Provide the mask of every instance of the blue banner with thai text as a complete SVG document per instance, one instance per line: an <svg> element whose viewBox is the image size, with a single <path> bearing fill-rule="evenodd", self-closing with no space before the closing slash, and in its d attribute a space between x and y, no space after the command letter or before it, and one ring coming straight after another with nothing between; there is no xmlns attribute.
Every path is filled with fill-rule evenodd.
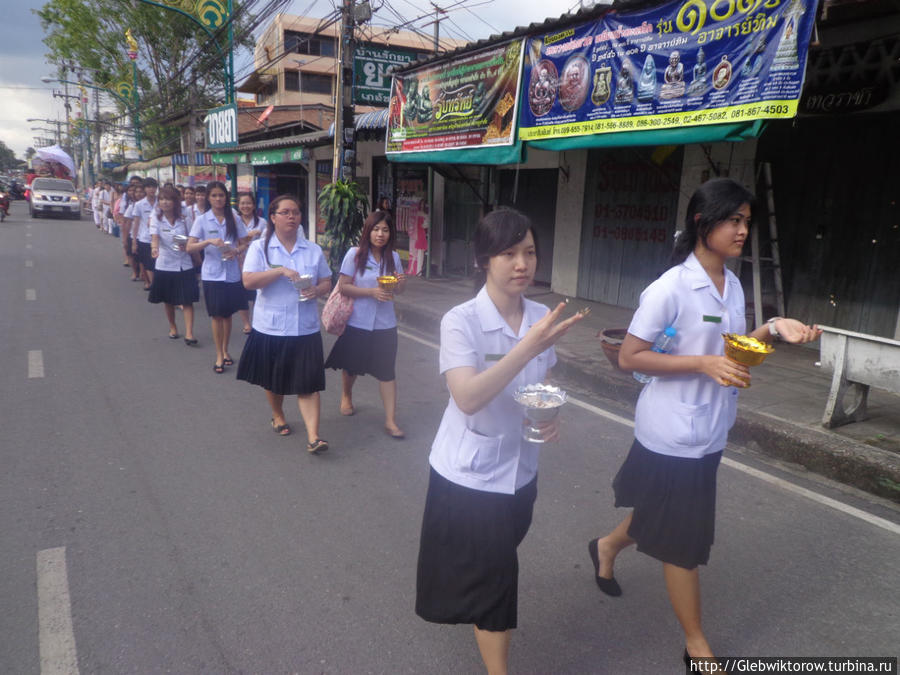
<svg viewBox="0 0 900 675"><path fill-rule="evenodd" d="M519 139L530 140L612 132L670 128L795 116L803 84L808 49L815 18L815 0L681 0L643 11L623 14L612 11L591 22L527 39L519 123Z"/></svg>

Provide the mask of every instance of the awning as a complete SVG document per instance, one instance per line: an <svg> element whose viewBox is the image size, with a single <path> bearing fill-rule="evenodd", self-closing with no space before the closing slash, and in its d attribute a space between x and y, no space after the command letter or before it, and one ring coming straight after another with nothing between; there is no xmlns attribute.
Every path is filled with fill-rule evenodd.
<svg viewBox="0 0 900 675"><path fill-rule="evenodd" d="M552 151L561 151L577 149L643 146L677 145L720 142L737 142L758 137L765 128L767 120L757 120L749 122L695 126L672 129L640 131L631 131L540 140L526 142L527 147Z"/></svg>
<svg viewBox="0 0 900 675"><path fill-rule="evenodd" d="M291 148L255 151L246 153L249 157L249 164L256 166L264 166L289 162L297 162L304 161L309 159L309 152L307 148L303 147L295 147Z"/></svg>
<svg viewBox="0 0 900 675"><path fill-rule="evenodd" d="M523 152L523 144L520 140L511 145L497 146L489 146L420 152L388 153L387 157L389 161L401 163L456 164L489 165L495 165L516 164L522 162Z"/></svg>
<svg viewBox="0 0 900 675"><path fill-rule="evenodd" d="M212 164L233 164L248 163L248 153L244 152L228 152L224 153L212 153Z"/></svg>

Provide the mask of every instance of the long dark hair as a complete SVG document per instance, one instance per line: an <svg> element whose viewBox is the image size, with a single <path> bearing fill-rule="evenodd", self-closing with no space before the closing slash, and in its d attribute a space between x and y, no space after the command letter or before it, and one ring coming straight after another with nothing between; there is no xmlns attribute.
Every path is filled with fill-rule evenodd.
<svg viewBox="0 0 900 675"><path fill-rule="evenodd" d="M693 194L688 205L683 231L678 234L670 260L672 267L683 263L694 250L699 240L706 247L708 236L717 225L730 217L744 204L749 204L752 213L755 209L756 201L755 196L740 184L729 178L716 178L703 183Z"/></svg>
<svg viewBox="0 0 900 675"><path fill-rule="evenodd" d="M381 275L395 275L395 270L393 255L393 246L395 239L395 230L391 214L382 210L377 210L370 213L364 222L361 234L355 261L357 274L361 275L364 273L371 246L371 233L375 226L383 222L387 224L389 231L389 238L382 250L382 256L379 273Z"/></svg>
<svg viewBox="0 0 900 675"><path fill-rule="evenodd" d="M256 203L256 197L252 191L239 191L236 196L237 200L237 205L239 206L241 198L245 196L249 197L250 201L254 204L253 219L253 228L251 229L256 229L257 225L262 219L258 216L257 212Z"/></svg>
<svg viewBox="0 0 900 675"><path fill-rule="evenodd" d="M265 236L263 246L264 252L264 256L267 265L269 264L268 251L270 240L274 233L274 224L273 215L278 209L281 203L285 201L291 201L297 204L302 213L302 204L299 198L293 195L287 194L283 194L278 196L270 202L267 213L267 223ZM302 228L302 222L299 227Z"/></svg>
<svg viewBox="0 0 900 675"><path fill-rule="evenodd" d="M499 254L524 240L529 230L534 234L532 222L526 215L512 208L501 207L485 215L478 224L474 233L473 242L477 271L475 277L475 289L476 293L485 284L489 259ZM537 243L535 237L535 247L537 252Z"/></svg>
<svg viewBox="0 0 900 675"><path fill-rule="evenodd" d="M231 206L230 195L226 186L222 182L214 181L207 185L207 195L217 188L225 193L225 201L224 216L226 224L226 232L228 237L236 244L238 243L238 234L233 212Z"/></svg>
<svg viewBox="0 0 900 675"><path fill-rule="evenodd" d="M182 217L180 196L176 188L167 185L160 189L157 196L156 209L156 213L157 219L162 219L164 215L159 204L161 198L170 199L173 203L173 215L174 221L178 221Z"/></svg>

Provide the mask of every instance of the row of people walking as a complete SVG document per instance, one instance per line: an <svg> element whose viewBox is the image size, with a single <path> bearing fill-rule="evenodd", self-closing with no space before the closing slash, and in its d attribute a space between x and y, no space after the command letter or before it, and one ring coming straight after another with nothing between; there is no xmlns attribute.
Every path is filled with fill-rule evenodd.
<svg viewBox="0 0 900 675"><path fill-rule="evenodd" d="M471 623L485 669L492 675L506 674L512 631L517 626L518 548L529 530L536 496L540 445L522 439L523 411L512 397L518 386L547 381L556 362L555 345L583 316L564 317L565 303L550 309L525 297L539 261L532 224L525 214L502 208L485 215L475 230L473 245L480 278L475 298L453 308L441 319L439 369L451 394L429 454L430 470L418 553L415 612L430 623ZM644 290L620 353L620 365L654 377L642 390L636 409L634 442L613 482L615 506L632 509L613 531L587 543L595 582L601 592L616 598L624 593L613 572L617 556L629 545L661 562L670 602L685 636L684 660L715 658L701 623L699 566L707 564L714 537L717 469L736 413L738 393L752 380L749 369L724 357L721 332L745 333L744 297L740 282L725 266L726 260L740 255L750 227L755 198L731 179L716 179L703 184L691 198L669 270ZM187 255L204 251L204 292L210 313L232 314L246 296L207 284L236 284L257 292L251 328L236 376L264 388L272 411L271 426L279 434L291 433L282 409L284 396L296 394L312 453L328 448L319 435L319 392L325 388L324 367L342 369L341 414L353 414L352 389L356 376L370 373L380 380L388 433L394 436L396 320L391 301L373 279L401 265L392 248L394 229L387 213L376 211L366 220L360 243L343 260L339 282L356 303L347 330L324 363L317 304L299 301L293 282L308 274L314 282L300 294L310 301L331 291L331 275L320 248L303 237L300 200L282 195L270 204L264 235L250 241L237 223L229 223L228 193L220 183L208 187L213 215L195 218L185 250L175 253L170 238L188 229L176 227L174 208L160 202L150 254L167 244L179 262L178 283L157 284L160 268L149 288L178 287L184 294L166 297L171 305L191 298ZM821 331L794 319L775 317L749 334L760 341L811 342ZM669 353L653 352L654 339L671 325L680 337ZM539 425L545 443L558 440L562 431L558 418ZM248 246L242 278L223 270ZM218 254L230 237L235 255Z"/></svg>
<svg viewBox="0 0 900 675"><path fill-rule="evenodd" d="M184 344L195 348L193 305L199 301L198 270L216 354L213 370L219 375L236 363L229 350L234 313L247 313L253 303L252 318L244 318L246 339L237 367L236 378L263 387L271 412L270 426L282 437L293 433L284 413L284 396L296 395L307 436L307 451L317 454L328 450L328 441L320 437L320 393L325 387L325 367L342 371L341 415L353 415L352 390L357 377L364 374L378 378L385 411L385 432L398 440L406 436L396 422L397 392L395 373L397 330L392 294L403 291L406 281L401 261L393 246L396 237L390 213L375 210L366 219L358 246L352 247L345 256L339 275L340 291L355 300L348 324L325 363L316 298L327 296L332 289L332 272L319 245L304 237L300 199L286 194L271 201L266 220L258 217L253 193L239 192L236 212L231 206L229 191L219 181L181 193L170 184L158 190L155 179L134 179L116 209L124 237L125 262L133 271L132 280L144 280L149 302L163 305L171 339L181 339L176 320L177 307L184 311ZM397 275L399 283L392 293L379 288L377 276ZM304 289L297 291L301 277L312 280Z"/></svg>

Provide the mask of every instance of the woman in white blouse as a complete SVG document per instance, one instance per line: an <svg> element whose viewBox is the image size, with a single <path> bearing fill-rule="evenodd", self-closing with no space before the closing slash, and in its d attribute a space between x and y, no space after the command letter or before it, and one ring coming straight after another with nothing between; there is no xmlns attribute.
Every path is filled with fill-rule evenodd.
<svg viewBox="0 0 900 675"><path fill-rule="evenodd" d="M169 326L169 339L179 338L175 317L175 306L182 306L185 323L184 342L189 346L198 344L193 334L194 314L193 303L199 301L199 290L191 256L186 250L187 235L190 231L181 211L181 201L176 188L165 187L160 190L157 202L157 208L150 220L149 229L151 236L151 255L155 262L155 272L148 299L152 303L163 303ZM176 245L175 236L185 237Z"/></svg>
<svg viewBox="0 0 900 675"><path fill-rule="evenodd" d="M488 674L506 674L511 631L517 624L518 547L529 528L537 492L537 464L540 445L523 440L524 409L512 398L517 387L544 382L556 360L553 345L582 315L560 321L564 302L552 310L523 296L534 278L538 256L531 223L525 215L510 209L498 209L481 219L474 236L475 259L485 283L475 298L450 310L441 321L440 370L445 376L451 396L432 446L429 460L431 468L422 527L417 574L416 614L433 623L473 623L476 640ZM558 419L541 425L544 442L558 439Z"/></svg>
<svg viewBox="0 0 900 675"><path fill-rule="evenodd" d="M369 215L363 225L359 245L349 249L344 258L340 272L340 292L354 299L353 309L344 332L337 340L325 364L325 368L342 369L342 391L340 411L343 415L354 415L352 391L357 376L371 374L378 380L385 413L385 432L393 438L402 439L405 435L396 422L397 392L395 369L397 350L397 325L392 294L404 291L406 280L399 255L394 251L395 231L391 215L387 211L376 210ZM378 276L394 276L399 280L393 291L380 288Z"/></svg>
<svg viewBox="0 0 900 675"><path fill-rule="evenodd" d="M283 400L285 395L297 395L299 411L306 427L308 453L317 454L328 450L328 442L319 436L320 392L326 387L317 299L331 291L331 271L319 246L304 237L301 223L302 211L297 197L283 195L270 202L266 235L252 242L246 256L242 278L245 288L258 291L252 330L246 340L237 371L237 378L263 387L272 412L271 427L279 435L288 436L292 431L285 418ZM301 274L311 276L311 284L298 292L295 283L300 281Z"/></svg>

